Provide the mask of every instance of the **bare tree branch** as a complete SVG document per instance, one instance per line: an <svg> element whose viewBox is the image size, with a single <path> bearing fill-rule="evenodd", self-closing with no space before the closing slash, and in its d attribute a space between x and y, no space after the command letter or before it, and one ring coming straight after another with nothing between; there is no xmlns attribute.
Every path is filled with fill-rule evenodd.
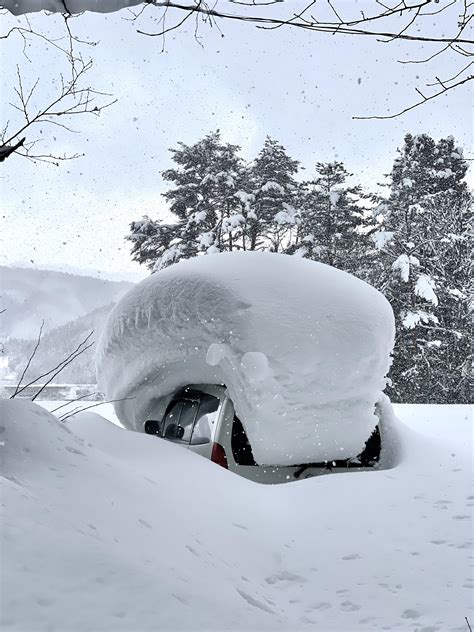
<svg viewBox="0 0 474 632"><path fill-rule="evenodd" d="M198 32L200 22L218 28L221 21L235 21L249 23L260 29L273 30L286 27L324 34L369 37L387 45L395 41L435 45L436 49L425 58L398 60L405 64L426 64L446 53L456 57L473 57L474 40L467 31L473 19L472 9L473 3L466 0L375 0L371 10L359 11L352 3L344 3L337 0L313 0L288 16L277 14L275 7L288 7L282 0L228 0L223 6L232 7L231 12L218 8L218 0L213 4L203 0L193 0L187 4L174 0L138 0L104 1L96 4L87 1L84 5L88 10L104 12L115 11L126 6L132 18L124 18L135 22L142 17L149 6L162 11L157 20L159 28L153 31L142 28L135 29L140 35L162 38L162 51L165 51L165 34L181 29L194 16L194 38L202 46ZM9 141L0 139L4 149L4 159L15 153L34 160L59 161L66 157L48 155L34 156L27 141L13 149L23 131L38 121L59 125L71 131L68 125L51 120L58 116L99 112L113 103L92 107L93 97L100 94L90 88L79 90L76 83L90 66L74 55L73 44L80 41L71 32L69 21L73 16L72 12L81 8L81 3L65 0L45 1L43 8L63 14L68 42L67 47L59 40L49 42L65 52L70 61L72 73L70 82L63 84L63 92L57 102L32 115L28 110L35 86L27 94L20 85L17 94L26 123ZM452 83L465 72L464 68L453 72L453 77L447 82L434 72L434 78L427 86L441 88L427 97L419 85L417 91L421 99L396 114L384 116L355 116L354 119L387 119L394 118L439 97L456 87L466 84L469 78ZM4 40L16 32L25 40L37 35L28 23L28 29L14 27L0 38ZM14 14L25 13L21 0L3 0L2 6L6 7ZM447 35L440 35L434 17L443 14ZM75 107L55 110L54 106L68 99L77 99ZM129 7L141 5L140 9L133 11ZM42 6L40 1L33 10L39 10Z"/></svg>
<svg viewBox="0 0 474 632"><path fill-rule="evenodd" d="M17 152L17 150L23 146L27 137L23 137L15 143L11 145L5 144L0 147L0 162L3 162L7 158L13 153Z"/></svg>
<svg viewBox="0 0 474 632"><path fill-rule="evenodd" d="M83 348L76 352L66 361L64 361L63 365L52 375L32 398L33 402L53 380L65 368L70 364L85 351L93 346L93 343L83 347Z"/></svg>
<svg viewBox="0 0 474 632"><path fill-rule="evenodd" d="M460 86L474 79L474 75L470 75L470 76L449 86L443 85L438 79L438 83L442 86L442 89L427 97L420 90L415 89L422 98L423 99L396 113L388 115L355 116L351 117L356 120L367 120L372 119L381 120L392 119L400 116L422 105L431 100L435 99L451 90Z"/></svg>
<svg viewBox="0 0 474 632"><path fill-rule="evenodd" d="M474 65L474 61L472 61L466 66L453 76L447 79L444 79L442 83L439 79L436 82L427 84L426 83L427 87L431 87L436 86L440 83L443 85L451 82L458 78L459 76L463 74L473 65Z"/></svg>
<svg viewBox="0 0 474 632"><path fill-rule="evenodd" d="M20 387L23 379L27 371L31 364L32 360L33 360L40 345L42 333L44 326L44 320L42 320L36 344L27 362L23 371L17 384L14 392L10 399L13 399L20 392Z"/></svg>
<svg viewBox="0 0 474 632"><path fill-rule="evenodd" d="M154 1L152 6L164 8L166 13L170 8L186 12L186 17L179 20L172 26L153 32L138 29L138 33L151 37L164 37L165 33L177 29L183 25L190 14L207 16L215 24L217 20L230 20L254 23L259 28L273 30L285 26L323 33L353 36L375 37L378 41L387 44L396 40L434 44L441 47L425 59L413 60L400 60L400 63L426 63L445 53L468 57L474 56L468 47L474 45L474 39L464 36L473 16L468 14L469 6L466 0L462 0L462 11L458 18L452 13L460 0L449 0L432 10L433 5L441 4L434 0L420 0L410 3L405 0L398 2L386 4L379 1L375 3L381 10L367 14L361 11L361 17L346 17L333 0L325 0L336 20L321 19L309 13L318 1L313 0L300 11L285 19L267 15L252 15L245 12L236 13L219 10L200 0L190 4L183 4L170 0L164 2ZM354 119L375 118L383 119L394 118L422 105L426 102L437 98L449 90L465 84L465 80L452 85L447 85L466 72L466 67L454 74L450 81L444 81L435 76L436 82L426 84L430 87L437 86L441 89L427 97L418 87L417 91L422 99L394 115L384 116L355 116ZM420 22L424 18L445 12L451 8L450 17L453 27L452 36L441 36L435 33L429 34ZM373 28L376 22L388 19L402 21L401 27L394 31ZM262 7L278 4L274 1L261 3L255 0L250 2L234 0L229 4L247 7Z"/></svg>
<svg viewBox="0 0 474 632"><path fill-rule="evenodd" d="M0 163L15 153L21 156L34 161L46 161L56 164L61 160L75 159L81 155L77 153L70 155L59 155L43 153L36 153L32 151L38 140L27 142L24 133L39 124L47 124L62 128L71 133L78 133L62 120L67 120L79 114L86 114L99 115L101 111L115 103L117 99L98 104L97 98L112 96L89 87L81 87L82 80L92 66L92 61L86 62L79 58L73 56L71 43L71 51L67 53L68 59L71 66L71 78L66 80L60 75L60 90L56 97L46 105L35 110L31 103L40 82L39 77L28 90L24 86L19 67L17 66L17 85L14 89L17 99L17 103L10 103L11 107L22 114L24 123L17 128L15 132L7 135L8 122L0 136Z"/></svg>
<svg viewBox="0 0 474 632"><path fill-rule="evenodd" d="M92 405L81 408L75 409L72 411L66 413L59 418L63 422L70 417L89 409L102 405L106 403L115 403L121 401L131 400L136 399L133 397L127 397L123 398L98 402Z"/></svg>
<svg viewBox="0 0 474 632"><path fill-rule="evenodd" d="M93 392L95 393L87 393L84 395L73 399L67 400L62 404L51 410L49 412L53 413L75 402L86 399L87 398L92 396L90 395L94 395L97 393Z"/></svg>
<svg viewBox="0 0 474 632"><path fill-rule="evenodd" d="M253 15L228 13L209 8L205 3L199 2L195 4L185 5L173 1L153 2L154 6L171 8L192 13L198 13L215 18L247 22L259 25L289 26L306 30L336 34L357 35L392 39L399 39L417 42L446 43L458 42L468 44L474 44L474 39L452 37L424 36L403 33L395 31L374 31L356 28L361 23L375 20L399 12L394 10L387 11L384 15L373 16L364 20L339 22L320 22L314 19L310 20L296 20L292 18L285 20L277 18ZM418 4L407 7L402 11L413 10L426 5L433 0L425 0ZM162 36L162 32L148 32L141 30L136 31L141 34L152 37ZM308 10L310 6L315 4L314 0L299 15L300 19L304 12Z"/></svg>
<svg viewBox="0 0 474 632"><path fill-rule="evenodd" d="M93 342L86 346L85 346L95 331L91 331L87 336L76 348L76 349L57 365L53 368L45 373L42 374L21 387L21 382L29 365L30 365L39 345L40 335L35 349L30 359L26 369L25 369L14 393L10 398L11 399L22 392L27 388L38 382L45 377L49 376L54 373L54 375L45 383L40 391L36 393L33 399L34 400L43 389L48 384L67 366L77 357L89 348L93 346ZM40 333L41 335L42 328L41 327Z"/></svg>

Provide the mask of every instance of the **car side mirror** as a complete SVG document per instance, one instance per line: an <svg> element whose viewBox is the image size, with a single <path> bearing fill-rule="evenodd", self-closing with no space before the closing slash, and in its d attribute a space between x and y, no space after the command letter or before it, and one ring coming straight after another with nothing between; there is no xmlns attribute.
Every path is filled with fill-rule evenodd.
<svg viewBox="0 0 474 632"><path fill-rule="evenodd" d="M156 420L150 420L152 419L145 421L144 426L144 430L146 434L152 435L156 435L160 436L161 431L160 426L160 421Z"/></svg>

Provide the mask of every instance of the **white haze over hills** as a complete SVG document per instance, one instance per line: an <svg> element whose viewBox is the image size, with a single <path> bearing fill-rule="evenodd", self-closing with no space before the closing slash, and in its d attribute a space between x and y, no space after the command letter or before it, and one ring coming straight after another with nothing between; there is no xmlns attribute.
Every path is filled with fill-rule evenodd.
<svg viewBox="0 0 474 632"><path fill-rule="evenodd" d="M22 383L29 383L40 375L44 375L54 367L58 365L76 349L84 347L83 351L61 371L56 382L70 384L96 384L94 356L96 342L109 313L115 304L109 303L90 312L85 315L53 329L47 332L42 336L40 344L23 376ZM4 353L8 360L8 375L17 377L22 374L28 358L32 356L36 343L35 339L26 340L15 338L10 338L4 344Z"/></svg>
<svg viewBox="0 0 474 632"><path fill-rule="evenodd" d="M4 339L10 337L36 339L43 319L45 333L118 300L133 286L130 282L120 282L48 270L0 266L0 308L5 311L1 314L0 338Z"/></svg>

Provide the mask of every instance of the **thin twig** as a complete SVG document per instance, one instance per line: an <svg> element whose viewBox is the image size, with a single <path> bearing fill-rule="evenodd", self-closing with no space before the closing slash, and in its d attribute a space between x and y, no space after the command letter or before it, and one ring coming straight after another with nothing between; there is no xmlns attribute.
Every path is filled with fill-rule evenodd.
<svg viewBox="0 0 474 632"><path fill-rule="evenodd" d="M472 61L463 68L455 75L447 79L444 79L443 82L438 81L434 83L425 84L428 86L426 87L433 87L439 84L439 83L443 84L449 83L455 80L456 79L473 65L474 65L474 61Z"/></svg>
<svg viewBox="0 0 474 632"><path fill-rule="evenodd" d="M158 7L167 7L194 13L199 13L216 18L247 22L249 22L259 25L285 25L306 30L324 32L333 34L336 26L338 33L349 35L359 35L363 36L392 38L397 36L397 32L380 32L363 29L358 29L351 26L349 22L341 24L335 23L325 23L314 21L296 21L291 18L287 20L254 15L244 15L231 13L227 13L208 8L206 5L200 3L197 5L185 5L172 1L168 2L155 2L154 5ZM467 44L474 44L474 40L461 38L412 35L406 34L398 35L398 39L417 42L448 43L457 42ZM160 36L160 32L146 32L141 30L137 30L138 33L152 37Z"/></svg>
<svg viewBox="0 0 474 632"><path fill-rule="evenodd" d="M356 120L368 120L372 119L379 120L384 120L396 118L426 103L457 87L466 83L474 79L474 75L470 75L470 76L450 86L445 87L441 90L428 97L424 95L417 89L415 90L422 96L422 100L394 114L388 115L359 116L353 116L352 118Z"/></svg>
<svg viewBox="0 0 474 632"><path fill-rule="evenodd" d="M15 395L20 393L27 388L38 382L41 379L49 375L59 369L58 374L64 367L60 368L64 363L65 367L70 361L73 357L90 338L93 335L94 331L91 331L88 335L69 356L64 360L59 363L59 364L49 371L39 376L19 389L18 392L15 392ZM88 348L92 345L90 345L86 348Z"/></svg>
<svg viewBox="0 0 474 632"><path fill-rule="evenodd" d="M35 346L29 358L25 367L17 384L14 392L10 399L13 399L17 394L21 392L20 387L23 379L27 371L30 366L32 361L35 356L41 341L41 337L44 325L44 320L43 318L40 328L37 341Z"/></svg>
<svg viewBox="0 0 474 632"><path fill-rule="evenodd" d="M78 357L87 350L92 347L94 343L91 343L78 351L66 362L51 376L33 397L32 400L33 402L44 390L62 371Z"/></svg>
<svg viewBox="0 0 474 632"><path fill-rule="evenodd" d="M83 408L68 414L59 418L63 422L70 417L71 417L79 413L92 408L108 403L114 403L122 401L131 400L136 399L133 397L125 397L127 398L122 398L113 400L109 400L105 401L97 402L94 404Z"/></svg>
<svg viewBox="0 0 474 632"><path fill-rule="evenodd" d="M95 392L93 393L88 393L82 396L70 400L66 400L66 402L55 408L49 411L49 412L53 413L60 409L69 405L74 402L79 401L96 394Z"/></svg>
<svg viewBox="0 0 474 632"><path fill-rule="evenodd" d="M57 161L69 158L78 158L81 154L71 156L35 155L30 152L32 145L23 139L17 140L29 128L40 123L54 125L70 132L76 133L70 126L56 119L62 117L67 118L75 115L88 113L97 115L106 108L114 104L116 99L98 106L95 101L95 97L112 96L89 87L83 88L79 87L79 83L92 66L92 61L85 63L81 59L76 59L68 53L69 60L73 67L72 77L66 83L61 75L61 89L58 95L46 106L42 108L33 115L30 111L30 101L39 84L39 78L27 93L24 88L19 68L17 66L17 73L18 87L14 89L20 105L9 104L23 115L25 123L7 138L2 137L0 143L0 162L15 153L32 160L42 160ZM18 151L22 147L26 150L22 152Z"/></svg>

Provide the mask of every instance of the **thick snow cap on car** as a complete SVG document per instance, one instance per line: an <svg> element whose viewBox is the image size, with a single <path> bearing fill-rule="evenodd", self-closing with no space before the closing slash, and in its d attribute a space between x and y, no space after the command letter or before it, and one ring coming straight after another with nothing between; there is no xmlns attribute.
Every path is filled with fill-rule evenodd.
<svg viewBox="0 0 474 632"><path fill-rule="evenodd" d="M99 342L96 359L99 385L109 400L132 398L115 404L119 419L127 428L141 430L142 420L138 414L152 400L157 400L188 384L207 383L225 384L248 434L256 461L261 464L281 465L346 458L358 454L377 422L374 407L385 385L394 338L394 317L389 303L377 290L355 277L329 266L293 256L255 252L234 252L203 256L181 262L153 274L129 291L111 312Z"/></svg>

